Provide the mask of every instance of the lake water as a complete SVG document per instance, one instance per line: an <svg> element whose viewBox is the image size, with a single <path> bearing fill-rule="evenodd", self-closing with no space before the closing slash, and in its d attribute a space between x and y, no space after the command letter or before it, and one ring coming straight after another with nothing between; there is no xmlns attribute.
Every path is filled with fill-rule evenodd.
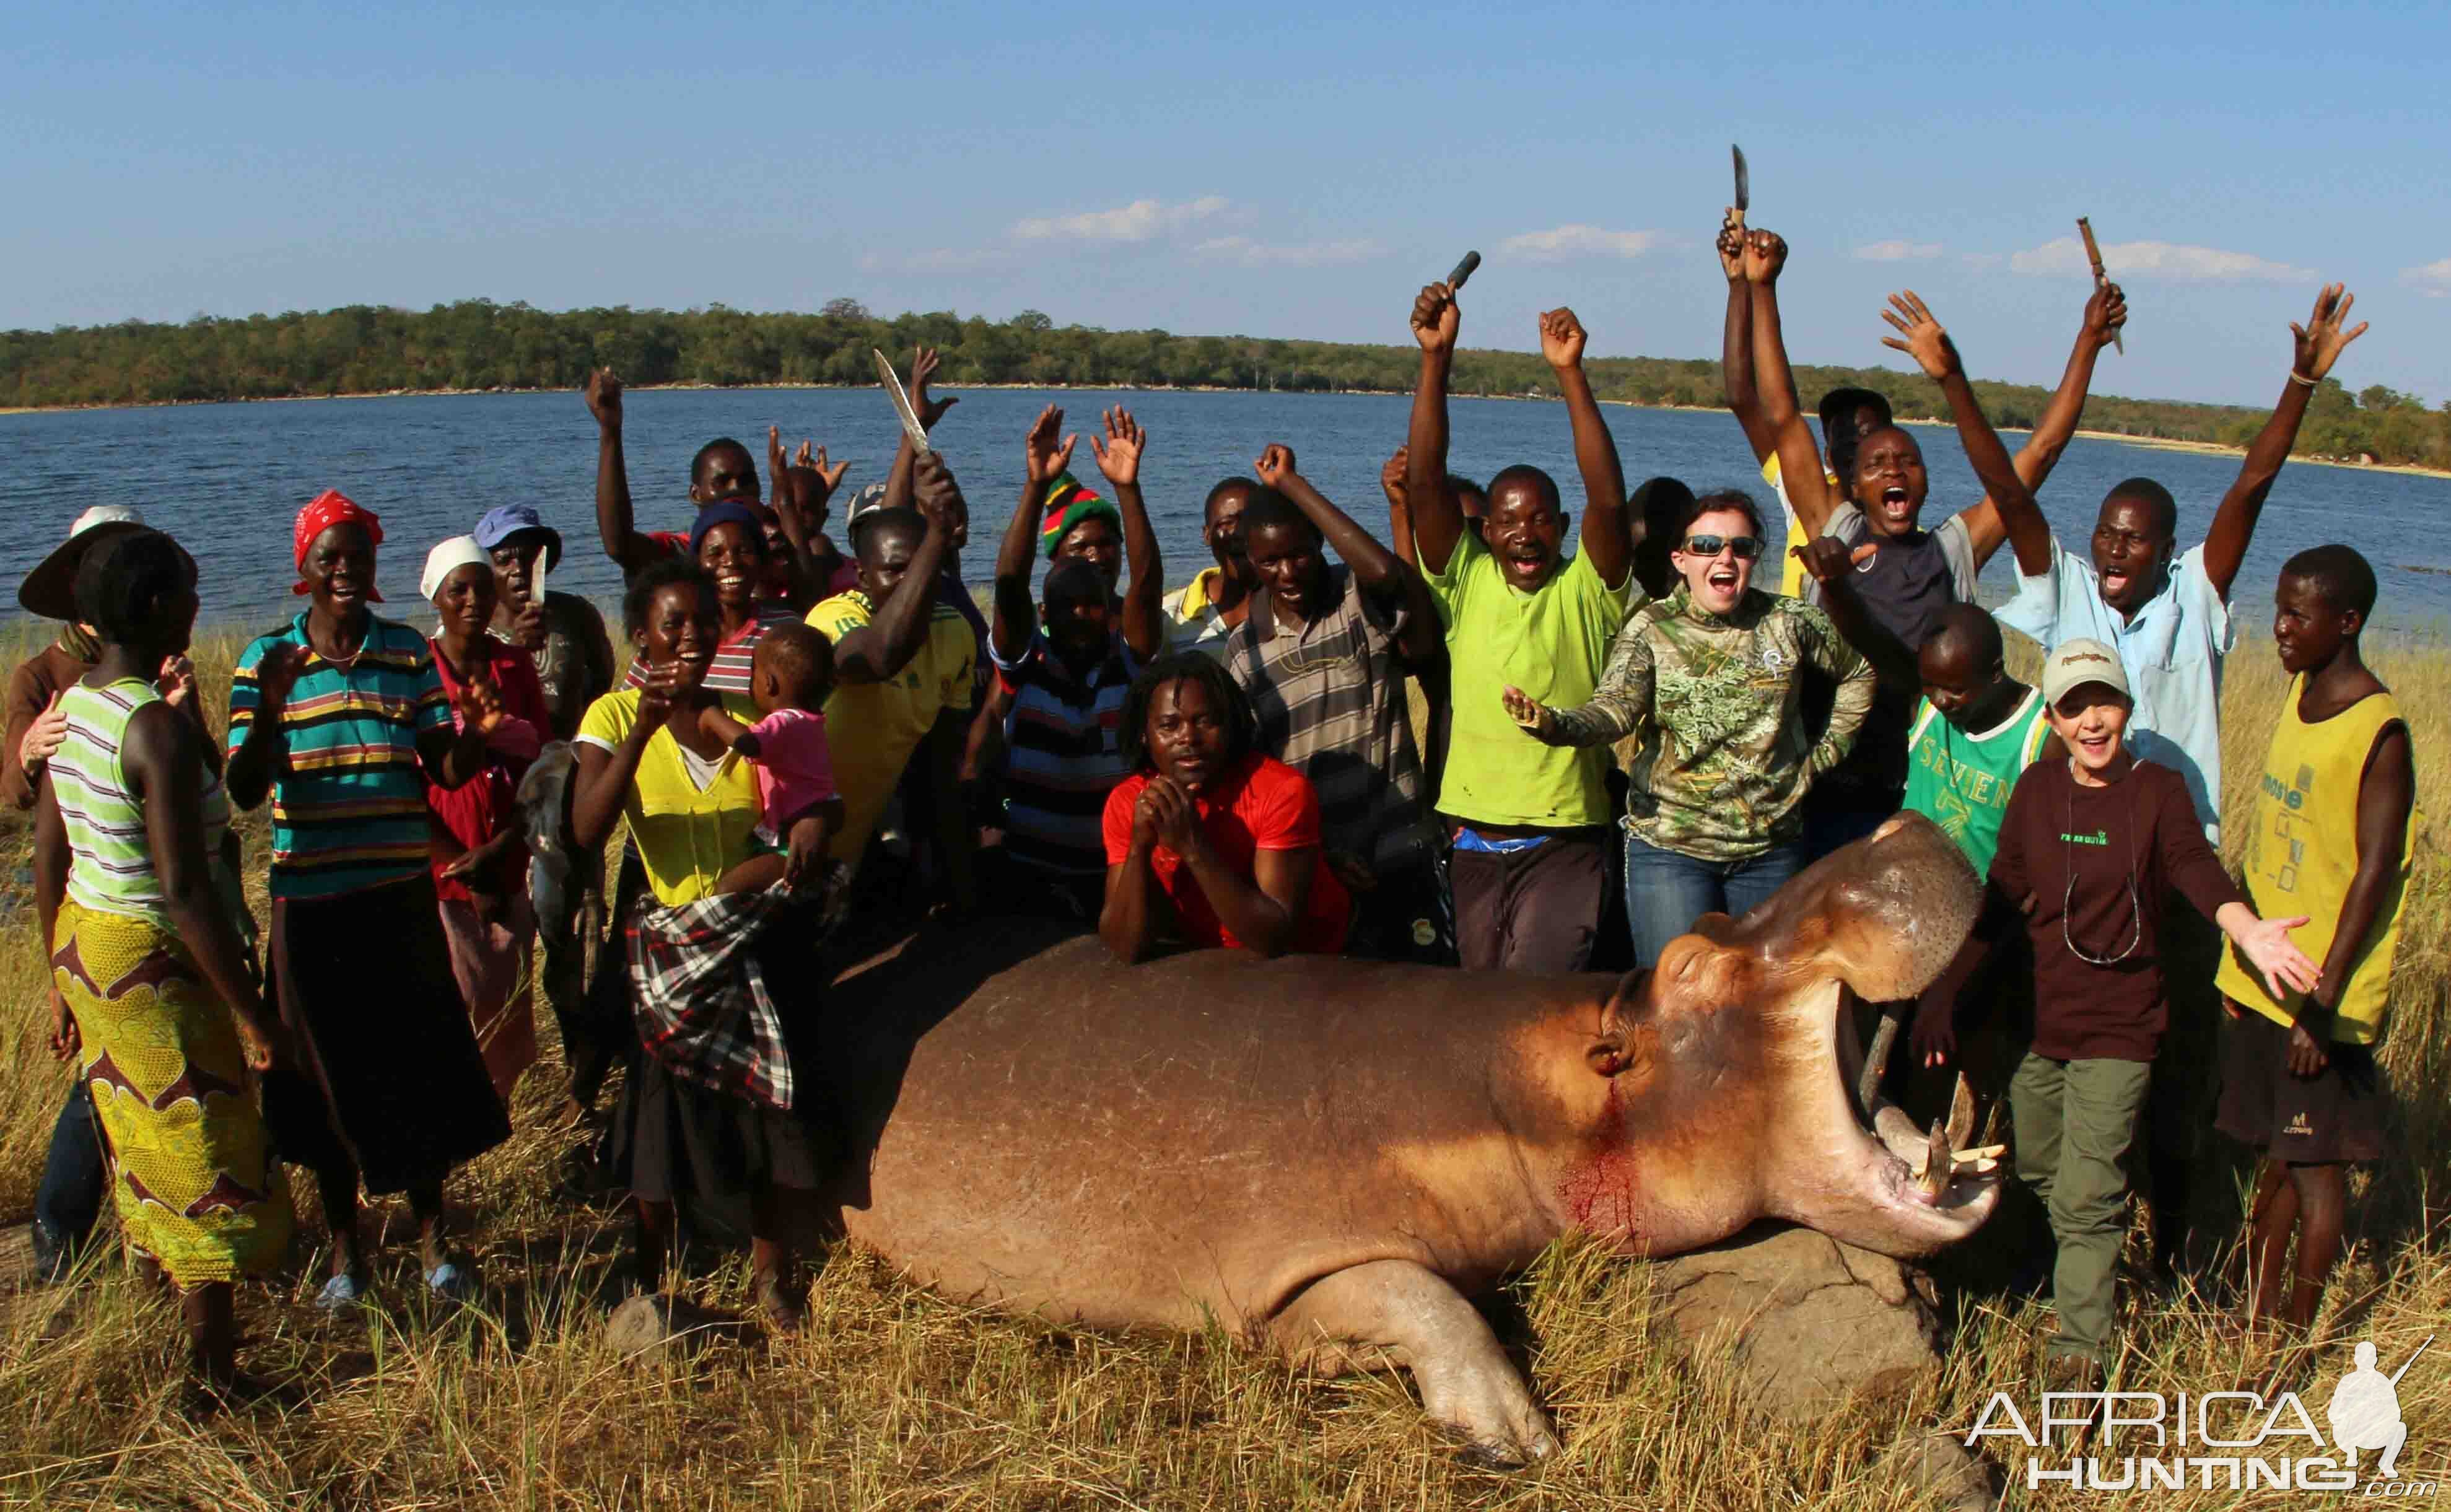
<svg viewBox="0 0 2451 1512"><path fill-rule="evenodd" d="M291 611L290 527L297 507L326 485L381 513L387 535L378 579L394 615L407 616L426 549L500 503L526 500L563 533L569 550L553 585L614 601L620 577L596 546L592 501L597 432L579 396L567 392L268 403L0 416L0 503L17 525L0 544L0 579L15 582L91 503L131 502L198 557L207 622L267 627ZM1081 439L1074 470L1103 493L1087 440L1103 403L1127 403L1150 433L1143 481L1172 584L1208 560L1198 538L1200 502L1219 477L1246 472L1266 442L1289 443L1309 479L1382 539L1387 519L1377 473L1406 430L1406 397L1241 393L969 390L935 437L972 504L965 576L983 582L1019 487L1022 435L1042 403L1060 403ZM2435 625L2451 613L2451 480L2293 463L2275 485L2240 584L2241 608L2261 619L2278 563L2305 545L2343 540L2376 563L2386 622ZM762 460L766 425L824 442L855 483L882 477L899 432L877 390L649 390L627 395L629 472L640 528L686 529L688 460L712 436L735 436ZM2061 541L2081 548L2103 496L2117 480L2141 474L2162 481L2180 501L2182 543L2199 540L2239 465L2237 459L2078 439L2041 496ZM1737 424L1728 414L1607 407L1629 483L1666 472L1698 488L1738 484L1765 497ZM1545 466L1580 508L1566 414L1558 403L1456 400L1452 465L1480 479L1518 461ZM1951 431L1920 430L1932 479L1928 521L1972 501L1979 491ZM2002 549L1985 575L1987 599L2012 587L2011 553Z"/></svg>

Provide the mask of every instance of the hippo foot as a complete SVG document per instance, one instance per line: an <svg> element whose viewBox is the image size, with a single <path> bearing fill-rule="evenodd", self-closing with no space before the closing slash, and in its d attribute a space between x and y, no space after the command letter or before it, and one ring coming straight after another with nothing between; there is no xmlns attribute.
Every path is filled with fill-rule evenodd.
<svg viewBox="0 0 2451 1512"><path fill-rule="evenodd" d="M1320 1279L1299 1296L1273 1323L1276 1345L1297 1360L1324 1371L1353 1368L1374 1351L1413 1372L1428 1418L1464 1443L1466 1456L1480 1463L1512 1468L1554 1455L1561 1446L1539 1406L1480 1314L1445 1280L1416 1263L1391 1260L1365 1263Z"/></svg>

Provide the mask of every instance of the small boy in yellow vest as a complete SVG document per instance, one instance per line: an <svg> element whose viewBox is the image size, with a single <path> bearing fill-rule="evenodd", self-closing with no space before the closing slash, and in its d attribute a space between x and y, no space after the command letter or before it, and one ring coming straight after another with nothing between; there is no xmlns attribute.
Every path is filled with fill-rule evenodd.
<svg viewBox="0 0 2451 1512"><path fill-rule="evenodd" d="M2258 913L2307 915L2299 943L2323 968L2314 991L2279 995L2231 951L2216 977L2228 1015L2217 1127L2264 1157L2252 1199L2247 1326L2266 1326L2276 1315L2300 1330L2309 1325L2343 1243L2346 1163L2382 1157L2385 1095L2374 1049L2382 1040L2414 823L2415 783L2410 735L2393 695L2361 659L2360 638L2378 595L2374 571L2359 552L2336 543L2301 552L2284 563L2275 594L2274 640L2290 682L2259 779L2245 858L2245 885ZM2284 1301L2284 1262L2294 1228L2299 1244Z"/></svg>

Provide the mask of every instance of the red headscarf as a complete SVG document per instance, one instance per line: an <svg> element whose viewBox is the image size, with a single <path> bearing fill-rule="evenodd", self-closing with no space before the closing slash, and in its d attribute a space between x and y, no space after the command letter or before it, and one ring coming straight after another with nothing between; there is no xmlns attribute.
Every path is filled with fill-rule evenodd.
<svg viewBox="0 0 2451 1512"><path fill-rule="evenodd" d="M297 516L293 533L295 565L302 578L292 588L293 595L310 594L311 587L303 578L310 544L321 533L336 524L353 521L364 526L373 544L379 546L384 538L378 516L328 487L303 508ZM368 583L367 596L371 602L383 602L381 593Z"/></svg>

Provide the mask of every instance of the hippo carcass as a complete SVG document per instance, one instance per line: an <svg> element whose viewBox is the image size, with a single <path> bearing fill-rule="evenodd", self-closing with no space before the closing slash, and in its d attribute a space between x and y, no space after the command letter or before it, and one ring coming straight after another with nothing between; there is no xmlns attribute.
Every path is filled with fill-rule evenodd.
<svg viewBox="0 0 2451 1512"><path fill-rule="evenodd" d="M1886 1144L1857 1119L1839 1052L1842 982L1872 1001L1908 997L1939 972L1971 927L1978 888L1961 853L1931 823L1909 815L1816 864L1743 919L1708 914L1647 973L1523 976L1307 956L1267 960L1215 951L1122 967L1092 938L1071 938L995 972L979 937L920 936L894 958L843 977L833 1006L853 1051L835 1064L867 1156L841 1195L840 1224L917 1279L956 1296L1092 1325L1201 1326L1208 1320L1317 1368L1390 1357L1413 1369L1428 1412L1489 1456L1517 1461L1556 1447L1547 1422L1468 1296L1487 1289L1568 1231L1589 1232L1631 1254L1668 1255L1722 1241L1763 1216L1795 1220L1855 1246L1907 1258L1970 1234L1993 1208L1996 1178L1958 1173L1946 1149L1929 1183L1918 1179L1926 1141L1901 1126Z"/></svg>

